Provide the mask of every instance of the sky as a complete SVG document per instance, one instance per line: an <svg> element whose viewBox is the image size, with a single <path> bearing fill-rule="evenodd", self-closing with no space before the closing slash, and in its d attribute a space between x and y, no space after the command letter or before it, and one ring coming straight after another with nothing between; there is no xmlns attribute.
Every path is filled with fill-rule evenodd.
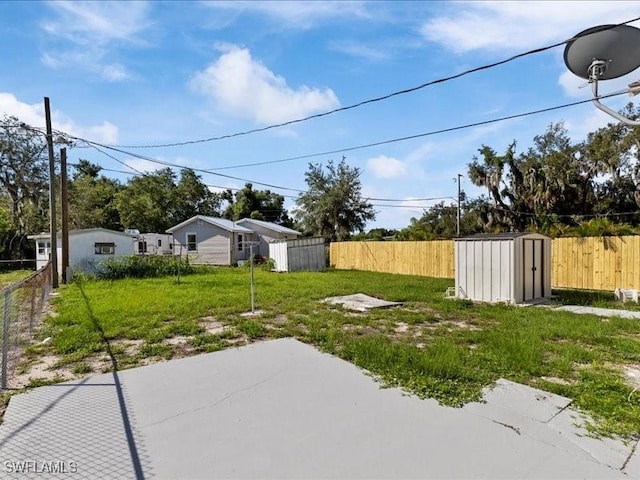
<svg viewBox="0 0 640 480"><path fill-rule="evenodd" d="M587 134L612 120L589 103L530 116L442 133L435 132L589 99L592 91L563 64L564 45L481 71L374 102L274 128L264 128L355 105L563 41L595 25L626 22L640 15L640 2L552 1L534 2L383 2L292 2L194 2L65 2L9 1L0 4L0 116L11 115L33 127L45 129L43 97L50 97L53 129L118 149L90 148L83 143L67 152L70 164L84 158L105 168L104 174L124 182L132 176L173 165L194 168L211 190L242 188L246 182L286 196L286 208L294 209L296 196L306 189L305 176L310 162L324 164L344 158L349 165L361 169L362 194L373 204L378 215L366 228L403 228L437 202L456 203L458 174L462 174L461 187L472 198L484 192L466 180L468 165L484 144L502 153L514 139L521 153L552 123L563 122L574 142L583 140ZM639 70L624 77L600 83L600 94L616 91L640 78ZM634 98L619 96L604 102L616 110Z"/></svg>

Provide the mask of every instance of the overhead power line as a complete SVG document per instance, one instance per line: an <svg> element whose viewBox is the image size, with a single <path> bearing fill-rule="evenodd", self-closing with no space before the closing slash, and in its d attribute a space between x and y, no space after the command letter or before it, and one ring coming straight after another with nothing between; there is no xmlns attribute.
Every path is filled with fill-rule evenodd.
<svg viewBox="0 0 640 480"><path fill-rule="evenodd" d="M592 98L560 105L473 123L391 139L356 146L346 147L334 150L275 160L233 166L205 169L190 167L150 157L115 147L74 136L60 131L55 132L65 135L69 138L83 142L94 147L101 147L100 152L107 154L102 149L106 149L164 166L182 169L189 168L194 171L271 188L299 193L306 193L306 191L272 184L221 173L216 170L280 163L302 159L306 159L368 148L445 133L461 130L538 114L562 109L592 102ZM619 91L597 97L599 99L611 98L627 93L627 88ZM121 164L133 169L123 161L116 159ZM145 173L136 170L140 175Z"/></svg>
<svg viewBox="0 0 640 480"><path fill-rule="evenodd" d="M448 196L446 197L437 197L415 198L396 199L384 198L366 197L366 200L384 202L406 202L429 201L452 199L455 199L452 197ZM115 172L130 175L134 175L138 174L142 176L148 176L149 174L140 171L129 166L124 162L111 155L99 148L94 147L98 151L126 166L136 171L136 173L110 169L99 166L102 170ZM227 190L238 191L242 188L234 188L217 185L205 184L205 186ZM268 184L262 184L253 180L245 179L246 183L249 183L261 185L270 185ZM280 194L284 198L296 199L299 197L292 195L284 195ZM422 208L421 206L415 205L407 205L406 208ZM386 206L393 207L395 205L376 204L373 206ZM307 193L307 190L295 190L301 193ZM190 168L192 169L190 170L199 171L203 170ZM77 166L80 164L70 164L73 166ZM288 187L276 187L283 189ZM395 207L402 207L396 205ZM164 164L169 162L163 162Z"/></svg>
<svg viewBox="0 0 640 480"><path fill-rule="evenodd" d="M396 138L365 144L328 151L274 160L219 167L209 169L209 172L238 168L280 163L317 157L358 150L430 136L471 128L534 115L593 102L592 99L588 99L570 103L517 114L500 117L484 121L466 124L458 126L407 136ZM600 99L610 98L627 93L627 89L596 97Z"/></svg>
<svg viewBox="0 0 640 480"><path fill-rule="evenodd" d="M358 108L362 106L383 101L398 96L415 92L424 88L456 79L475 73L509 63L520 58L547 51L570 42L578 38L574 36L566 40L550 45L534 49L517 54L502 60L469 69L459 73L427 82L419 85L365 100L346 106L296 119L239 132L201 139L161 144L133 145L112 145L113 147L126 148L164 148L211 142L243 136L304 122L341 112ZM640 20L640 16L630 20L616 24L609 25L597 31L604 31L620 25L625 25Z"/></svg>

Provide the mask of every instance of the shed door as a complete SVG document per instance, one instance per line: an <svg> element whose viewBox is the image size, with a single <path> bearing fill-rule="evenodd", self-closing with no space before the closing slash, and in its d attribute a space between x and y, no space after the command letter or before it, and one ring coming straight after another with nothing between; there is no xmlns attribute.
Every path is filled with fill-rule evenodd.
<svg viewBox="0 0 640 480"><path fill-rule="evenodd" d="M524 291L523 300L526 301L544 296L543 287L543 240L524 239L523 242L524 251L523 286Z"/></svg>

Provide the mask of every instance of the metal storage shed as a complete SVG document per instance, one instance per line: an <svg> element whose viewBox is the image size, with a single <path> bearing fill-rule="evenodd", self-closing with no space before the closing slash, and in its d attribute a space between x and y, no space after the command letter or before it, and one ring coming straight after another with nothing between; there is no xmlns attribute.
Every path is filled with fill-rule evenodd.
<svg viewBox="0 0 640 480"><path fill-rule="evenodd" d="M499 234L483 234L455 239L455 285L456 297L470 299L476 301L518 303L530 302L551 296L551 238L533 233L501 233Z"/></svg>
<svg viewBox="0 0 640 480"><path fill-rule="evenodd" d="M280 272L313 271L321 271L326 269L325 244L324 238L320 237L308 238L277 241L269 243L269 257L275 261L275 271Z"/></svg>

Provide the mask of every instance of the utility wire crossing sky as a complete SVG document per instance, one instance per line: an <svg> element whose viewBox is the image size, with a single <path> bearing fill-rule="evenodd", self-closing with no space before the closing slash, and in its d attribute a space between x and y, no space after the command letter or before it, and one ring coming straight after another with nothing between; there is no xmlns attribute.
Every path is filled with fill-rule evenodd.
<svg viewBox="0 0 640 480"><path fill-rule="evenodd" d="M377 220L368 227L402 228L437 201L454 202L457 192L456 180L483 144L502 152L515 139L520 153L553 122L563 122L575 142L611 120L590 104L590 89L564 66L561 47L578 33L596 25L628 23L637 27L640 2L398 2L208 2L183 4L144 2L9 2L3 6L0 49L7 73L0 78L0 111L34 127L43 127L42 96L51 97L54 128L82 141L68 153L70 162L86 158L123 180L131 176L113 166L125 166L135 175L165 167L191 167L216 189L239 189L248 181L286 195L288 208L306 187L304 177L309 161L325 163L345 156L348 163L361 169L364 196L376 202ZM628 76L600 84L603 97L612 108L619 109L629 100L619 93L640 75L636 71ZM482 192L463 178L463 188L472 198ZM240 176L220 172L244 169Z"/></svg>

